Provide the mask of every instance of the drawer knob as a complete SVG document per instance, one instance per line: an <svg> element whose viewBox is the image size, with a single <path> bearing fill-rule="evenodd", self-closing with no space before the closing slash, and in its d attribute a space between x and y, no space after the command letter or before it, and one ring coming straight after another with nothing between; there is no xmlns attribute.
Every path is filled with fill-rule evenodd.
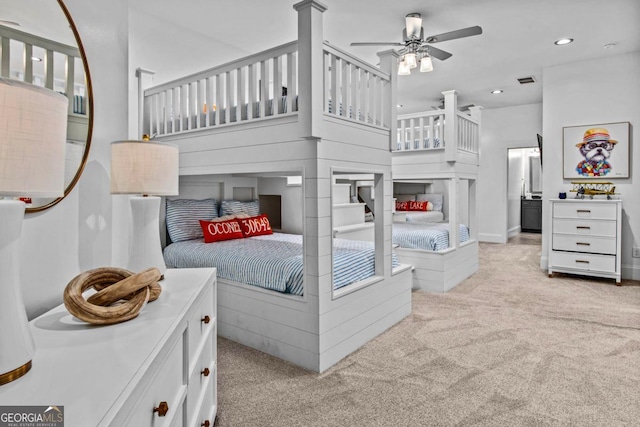
<svg viewBox="0 0 640 427"><path fill-rule="evenodd" d="M209 316L207 315L206 315L200 320L204 323L207 324L209 324L211 320Z"/></svg>
<svg viewBox="0 0 640 427"><path fill-rule="evenodd" d="M202 375L206 377L208 377L210 375L210 371L209 368L204 368L201 372Z"/></svg>
<svg viewBox="0 0 640 427"><path fill-rule="evenodd" d="M588 226L576 226L577 229L589 229L592 227Z"/></svg>
<svg viewBox="0 0 640 427"><path fill-rule="evenodd" d="M209 420L205 420L201 425L201 427L210 427L210 422Z"/></svg>
<svg viewBox="0 0 640 427"><path fill-rule="evenodd" d="M578 259L574 261L577 263L589 264L589 261L587 260L580 260Z"/></svg>
<svg viewBox="0 0 640 427"><path fill-rule="evenodd" d="M168 405L166 401L162 401L158 406L153 408L153 413L157 412L159 417L164 417L167 413L169 409Z"/></svg>

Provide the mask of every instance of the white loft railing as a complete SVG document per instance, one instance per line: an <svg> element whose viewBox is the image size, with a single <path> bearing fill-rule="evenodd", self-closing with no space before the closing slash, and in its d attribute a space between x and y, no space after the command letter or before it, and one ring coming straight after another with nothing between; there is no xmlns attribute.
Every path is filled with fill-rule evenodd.
<svg viewBox="0 0 640 427"><path fill-rule="evenodd" d="M250 122L267 118L296 114L297 110L298 85L297 42L291 42L281 46L145 90L144 101L143 133L159 136L242 122Z"/></svg>
<svg viewBox="0 0 640 427"><path fill-rule="evenodd" d="M444 127L445 115L443 110L435 110L427 112L398 116L397 139L397 143L395 151L434 150L443 150L445 145L444 136Z"/></svg>
<svg viewBox="0 0 640 427"><path fill-rule="evenodd" d="M458 150L464 151L475 154L479 153L479 145L480 131L479 122L463 112L457 112L457 134L458 140L456 146Z"/></svg>
<svg viewBox="0 0 640 427"><path fill-rule="evenodd" d="M396 145L393 151L400 152L417 151L444 150L448 161L456 161L456 153L461 152L477 155L479 151L480 129L480 107L472 107L470 115L457 110L457 96L454 91L445 92L445 109L435 110L419 113L398 116Z"/></svg>
<svg viewBox="0 0 640 427"><path fill-rule="evenodd" d="M324 101L323 112L327 115L344 119L359 123L363 123L388 129L390 128L391 90L391 79L389 75L324 41L323 53L324 57Z"/></svg>
<svg viewBox="0 0 640 427"><path fill-rule="evenodd" d="M86 116L89 108L86 96L86 82L81 54L77 47L67 45L43 38L11 28L0 25L0 76L20 80L50 89L63 94L69 99L69 114L74 114ZM34 62L34 57L38 58L42 61Z"/></svg>

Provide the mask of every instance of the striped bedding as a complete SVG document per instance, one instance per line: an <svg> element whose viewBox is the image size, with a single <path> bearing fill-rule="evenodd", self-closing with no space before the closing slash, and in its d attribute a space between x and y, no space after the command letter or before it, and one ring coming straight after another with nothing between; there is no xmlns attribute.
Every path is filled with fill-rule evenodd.
<svg viewBox="0 0 640 427"><path fill-rule="evenodd" d="M173 243L164 249L164 258L168 268L177 268L216 267L218 277L224 279L295 295L303 295L302 235L275 233L275 234L223 241L207 244L201 239ZM374 251L372 243L334 238L334 290L343 287L374 275ZM397 257L393 256L393 267L399 265Z"/></svg>
<svg viewBox="0 0 640 427"><path fill-rule="evenodd" d="M432 224L424 223L408 223L394 222L392 229L392 242L403 248L428 250L433 251L446 250L449 246L449 242L448 223L436 223ZM459 224L459 237L461 243L469 240L469 230L467 226L463 224Z"/></svg>

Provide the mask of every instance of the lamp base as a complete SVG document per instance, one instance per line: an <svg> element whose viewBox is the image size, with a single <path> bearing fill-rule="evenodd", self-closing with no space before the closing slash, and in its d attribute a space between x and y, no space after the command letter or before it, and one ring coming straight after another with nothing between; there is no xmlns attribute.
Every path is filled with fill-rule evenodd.
<svg viewBox="0 0 640 427"><path fill-rule="evenodd" d="M15 380L29 371L35 348L23 301L19 271L20 238L25 209L25 205L22 201L10 200L0 200L0 361L0 384Z"/></svg>
<svg viewBox="0 0 640 427"><path fill-rule="evenodd" d="M30 360L25 364L9 372L0 375L0 385L3 385L13 381L23 376L31 369L32 365L32 361Z"/></svg>
<svg viewBox="0 0 640 427"><path fill-rule="evenodd" d="M159 223L160 205L161 197L153 196L142 197L136 196L130 198L130 202L132 217L132 228L129 261L126 268L134 273L138 273L153 266L159 270L162 276L166 270L166 265L164 261L160 239L160 230Z"/></svg>

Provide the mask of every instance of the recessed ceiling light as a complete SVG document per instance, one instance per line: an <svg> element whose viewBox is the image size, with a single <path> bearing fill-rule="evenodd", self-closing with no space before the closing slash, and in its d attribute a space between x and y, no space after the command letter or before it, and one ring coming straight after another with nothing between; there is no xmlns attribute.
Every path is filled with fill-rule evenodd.
<svg viewBox="0 0 640 427"><path fill-rule="evenodd" d="M37 62L42 62L42 59L38 57L32 56L31 59L32 61Z"/></svg>
<svg viewBox="0 0 640 427"><path fill-rule="evenodd" d="M401 104L397 104L397 108L401 108L404 106Z"/></svg>
<svg viewBox="0 0 640 427"><path fill-rule="evenodd" d="M555 45L564 45L572 43L575 40L572 38L563 38L554 42Z"/></svg>
<svg viewBox="0 0 640 427"><path fill-rule="evenodd" d="M612 48L616 47L616 43L608 43L603 46L604 49L614 49Z"/></svg>
<svg viewBox="0 0 640 427"><path fill-rule="evenodd" d="M494 94L498 94L503 93L503 90L499 89L495 89L497 90L492 90L491 93Z"/></svg>

